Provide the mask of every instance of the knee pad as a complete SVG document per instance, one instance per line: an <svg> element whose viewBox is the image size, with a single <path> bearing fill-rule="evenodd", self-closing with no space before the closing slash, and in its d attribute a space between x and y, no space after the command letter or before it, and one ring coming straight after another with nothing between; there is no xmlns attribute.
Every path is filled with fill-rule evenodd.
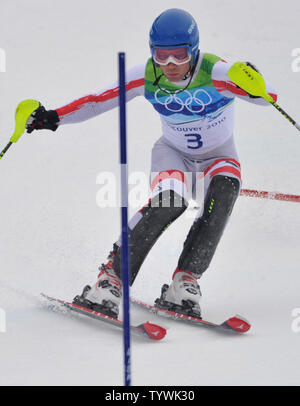
<svg viewBox="0 0 300 406"><path fill-rule="evenodd" d="M214 210L214 206L218 208L218 213L217 213L220 217L225 216L229 216L231 213L235 202L239 194L240 188L240 181L236 178L231 177L222 175L217 175L212 178L205 198L203 215L209 217Z"/></svg>

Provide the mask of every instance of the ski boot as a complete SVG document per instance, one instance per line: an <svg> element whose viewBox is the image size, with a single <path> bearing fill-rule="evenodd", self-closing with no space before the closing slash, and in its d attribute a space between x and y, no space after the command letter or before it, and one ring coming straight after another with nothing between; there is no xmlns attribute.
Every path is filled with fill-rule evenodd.
<svg viewBox="0 0 300 406"><path fill-rule="evenodd" d="M122 286L121 281L117 275L114 272L113 268L112 253L110 253L108 264L102 264L99 268L100 272L96 284L92 287L88 285L84 287L82 294L75 297L73 303L106 315L114 318L118 317L119 310L122 294Z"/></svg>
<svg viewBox="0 0 300 406"><path fill-rule="evenodd" d="M179 313L194 317L201 318L201 311L199 303L201 292L196 278L194 274L188 271L182 271L177 268L173 275L172 282L170 286L166 284L163 285L161 291L161 297L155 300L155 306L160 308Z"/></svg>

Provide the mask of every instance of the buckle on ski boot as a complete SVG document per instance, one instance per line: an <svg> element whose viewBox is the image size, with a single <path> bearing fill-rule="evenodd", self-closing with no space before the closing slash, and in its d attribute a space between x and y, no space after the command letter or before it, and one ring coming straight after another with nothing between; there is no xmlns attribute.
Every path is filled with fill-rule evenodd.
<svg viewBox="0 0 300 406"><path fill-rule="evenodd" d="M72 303L94 311L108 316L117 319L118 317L119 308L116 304L109 300L104 300L103 299L102 304L94 303L87 299L86 300L86 296L87 292L92 288L89 285L85 286L81 295L78 295L74 298Z"/></svg>
<svg viewBox="0 0 300 406"><path fill-rule="evenodd" d="M176 304L165 300L167 289L168 291L169 285L165 284L164 284L161 289L161 297L156 299L155 302L155 307L181 314L201 319L201 317L200 306L194 302L190 300L184 300L182 301L182 305Z"/></svg>

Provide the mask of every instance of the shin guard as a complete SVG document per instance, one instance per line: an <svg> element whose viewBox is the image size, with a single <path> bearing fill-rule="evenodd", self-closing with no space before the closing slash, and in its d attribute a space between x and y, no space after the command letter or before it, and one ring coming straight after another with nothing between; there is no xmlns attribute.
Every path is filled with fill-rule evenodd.
<svg viewBox="0 0 300 406"><path fill-rule="evenodd" d="M136 277L141 266L150 250L164 230L186 210L187 204L183 197L172 190L166 190L157 195L145 206L138 212L141 214L140 218L135 225L129 232L130 271L130 284L132 285ZM114 272L121 278L120 260L121 256L120 253L121 249L119 246L114 259Z"/></svg>
<svg viewBox="0 0 300 406"><path fill-rule="evenodd" d="M240 184L239 180L235 178L222 175L216 175L212 179L205 198L204 205L203 215L195 221L185 241L183 250L178 263L178 269L188 271L200 277L203 272L208 268L224 230L228 219L232 211L235 202L239 194Z"/></svg>

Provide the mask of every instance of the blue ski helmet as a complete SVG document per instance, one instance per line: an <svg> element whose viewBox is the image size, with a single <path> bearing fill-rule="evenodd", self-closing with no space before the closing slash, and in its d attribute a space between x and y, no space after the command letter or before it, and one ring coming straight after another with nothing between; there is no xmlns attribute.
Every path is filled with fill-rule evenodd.
<svg viewBox="0 0 300 406"><path fill-rule="evenodd" d="M192 16L184 10L173 8L174 9L169 9L160 14L155 20L150 30L150 35L149 42L152 58L153 56L153 51L155 47L175 47L184 45L188 46L192 59L192 66L196 63L199 51L199 33L197 24Z"/></svg>

